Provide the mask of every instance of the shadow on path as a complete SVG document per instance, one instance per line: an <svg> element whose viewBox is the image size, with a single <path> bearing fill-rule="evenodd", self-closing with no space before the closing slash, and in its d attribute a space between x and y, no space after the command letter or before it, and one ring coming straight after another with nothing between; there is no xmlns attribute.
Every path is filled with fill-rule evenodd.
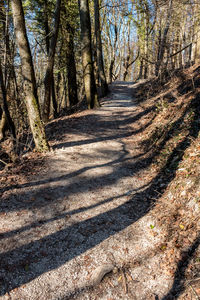
<svg viewBox="0 0 200 300"><path fill-rule="evenodd" d="M69 211L50 218L45 218L22 228L5 233L0 238L4 238L16 235L16 239L19 233L27 231L38 226L82 212L107 203L112 203L119 197L128 196L128 200L122 204L90 218L76 223L67 223L66 228L62 229L26 244L9 251L0 254L0 294L1 296L10 291L27 283L45 273L61 266L90 249L98 245L105 240L128 227L148 213L173 179L176 172L176 167L169 174L168 169L173 159L174 155L178 156L177 162L181 161L185 150L191 143L191 136L197 136L193 133L192 128L190 134L182 141L178 145L172 152L165 165L160 171L158 175L147 184L137 188L129 189L121 195L114 197L110 197L94 205L85 206L73 211ZM117 158L107 163L94 166L88 166L71 173L45 181L39 180L26 185L19 186L20 188L29 186L38 186L37 192L40 196L50 192L52 195L52 200L46 199L42 199L39 195L34 204L27 200L29 196L26 191L19 196L17 206L12 205L12 199L1 203L1 211L6 212L43 207L47 207L53 202L57 202L62 195L68 196L72 194L76 195L77 191L77 187L79 187L79 193L83 193L89 190L93 191L113 185L117 185L120 179L128 177L136 178L136 174L151 164L152 160L158 153L150 153L145 157L136 156L131 157L126 149L126 145L121 141L123 147ZM100 168L103 166L112 166L112 171L108 174L99 176L92 178L86 176L80 180L77 176L92 168ZM54 187L42 186L39 185L50 182L60 183ZM159 150L161 151L169 137L166 137ZM157 184L163 177L162 187ZM134 115L130 123L138 119ZM67 182L67 180L74 178L72 182ZM95 128L101 125L96 122ZM125 124L129 124L129 121L124 120ZM117 120L115 120L115 126L117 126ZM28 264L28 271L25 269Z"/></svg>

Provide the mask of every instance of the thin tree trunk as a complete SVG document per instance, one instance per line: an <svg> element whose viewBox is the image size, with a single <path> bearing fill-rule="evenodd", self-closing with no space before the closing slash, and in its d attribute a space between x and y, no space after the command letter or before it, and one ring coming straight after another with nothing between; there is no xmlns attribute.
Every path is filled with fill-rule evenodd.
<svg viewBox="0 0 200 300"><path fill-rule="evenodd" d="M53 73L54 62L56 46L59 29L60 18L61 0L57 0L56 5L55 14L54 25L54 29L50 44L47 67L44 81L45 89L45 93L43 107L43 119L46 123L49 119L50 109L50 103L52 87Z"/></svg>
<svg viewBox="0 0 200 300"><path fill-rule="evenodd" d="M8 127L6 116L4 110L3 112L3 108L1 108L1 113L0 128L0 141L1 141L5 138L6 134L6 129L7 131Z"/></svg>
<svg viewBox="0 0 200 300"><path fill-rule="evenodd" d="M128 52L126 58L124 58L124 67L123 80L126 81L126 78L128 74L129 65L131 56L130 40L130 20L128 23L128 37L127 37L128 39L127 44Z"/></svg>
<svg viewBox="0 0 200 300"><path fill-rule="evenodd" d="M113 73L116 57L115 58L116 53L116 49L118 40L118 28L116 23L115 22L114 29L115 35L114 46L112 47L111 37L109 37L110 45L110 50L112 51L111 55L111 59L109 69L109 83L112 83L114 75L114 71Z"/></svg>
<svg viewBox="0 0 200 300"><path fill-rule="evenodd" d="M91 26L88 0L79 0L79 6L80 18L81 28L82 50L82 56L83 74L83 78L86 96L88 107L90 109L97 107L99 107L99 104L97 92L95 81L94 72L94 68L92 58L91 36Z"/></svg>
<svg viewBox="0 0 200 300"><path fill-rule="evenodd" d="M101 36L100 23L99 4L99 0L94 0L94 5L95 23L95 28L96 46L97 65L97 71L100 81L100 87L101 95L102 97L106 95L108 91L108 85L106 79L104 67L103 56L102 43Z"/></svg>
<svg viewBox="0 0 200 300"><path fill-rule="evenodd" d="M8 110L7 97L6 88L5 88L3 72L2 73L1 60L0 63L0 82L3 99L3 110L1 126L1 134L3 138L5 133L4 130L7 122L10 131L14 139L16 139L15 126L13 121L10 115L9 108Z"/></svg>
<svg viewBox="0 0 200 300"><path fill-rule="evenodd" d="M53 74L52 83L51 91L52 97L53 110L53 114L54 118L57 118L58 117L57 104L56 96L55 91L55 81L54 76Z"/></svg>
<svg viewBox="0 0 200 300"><path fill-rule="evenodd" d="M130 63L126 64L126 68L124 73L123 76L123 80L126 81L126 78L128 74L129 69L136 61L139 57L139 50L138 53L136 57L137 58L133 58L135 59L130 62L130 59L128 60L129 62Z"/></svg>
<svg viewBox="0 0 200 300"><path fill-rule="evenodd" d="M78 94L77 89L78 89L77 85L76 72L76 66L74 52L74 31L70 24L67 21L66 28L66 62L67 68L68 90L68 94L70 106L72 106L78 103Z"/></svg>
<svg viewBox="0 0 200 300"><path fill-rule="evenodd" d="M44 24L45 34L46 50L48 55L49 55L50 43L50 35L49 24L48 9L48 0L44 0Z"/></svg>
<svg viewBox="0 0 200 300"><path fill-rule="evenodd" d="M166 46L167 36L170 26L171 16L172 14L173 0L169 0L169 5L167 15L166 25L164 31L162 39L160 45L158 53L158 59L156 64L155 75L158 76L163 60Z"/></svg>
<svg viewBox="0 0 200 300"><path fill-rule="evenodd" d="M140 61L140 69L138 79L142 79L143 77L143 71L144 65L144 61L142 58Z"/></svg>
<svg viewBox="0 0 200 300"><path fill-rule="evenodd" d="M113 78L114 76L113 72L115 61L114 57L113 60L112 58L110 63L109 70L109 83L111 84L113 82Z"/></svg>
<svg viewBox="0 0 200 300"><path fill-rule="evenodd" d="M49 25L48 8L48 4L47 0L45 0L44 3L44 25L45 33L46 49L48 57L49 57L50 45L50 32ZM55 84L54 75L52 78L51 92L53 108L53 115L55 119L58 115L57 108L57 104L55 90Z"/></svg>
<svg viewBox="0 0 200 300"><path fill-rule="evenodd" d="M13 18L16 37L19 49L20 57L21 59L22 73L24 81L24 88L25 100L31 129L35 143L36 149L41 152L48 151L49 149L48 143L46 139L44 128L41 119L39 109L37 91L36 86L36 82L31 53L26 31L24 13L21 0L11 0Z"/></svg>

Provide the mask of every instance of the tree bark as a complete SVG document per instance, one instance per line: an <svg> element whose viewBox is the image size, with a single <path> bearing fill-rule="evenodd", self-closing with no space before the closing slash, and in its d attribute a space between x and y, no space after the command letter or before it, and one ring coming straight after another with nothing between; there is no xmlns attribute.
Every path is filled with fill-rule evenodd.
<svg viewBox="0 0 200 300"><path fill-rule="evenodd" d="M144 64L144 60L142 57L140 60L140 67L139 71L138 80L142 79L143 77Z"/></svg>
<svg viewBox="0 0 200 300"><path fill-rule="evenodd" d="M116 58L116 51L118 39L118 28L116 23L116 19L115 22L114 27L115 37L114 42L114 46L112 47L111 37L109 35L110 49L112 51L111 55L111 59L109 69L109 83L112 83L114 75L113 72L114 67Z"/></svg>
<svg viewBox="0 0 200 300"><path fill-rule="evenodd" d="M67 34L67 39L66 41L67 45L66 58L67 69L68 87L68 94L70 106L72 106L78 103L77 83L76 76L76 67L74 53L74 47L73 34L71 29L69 28L68 27L69 30Z"/></svg>
<svg viewBox="0 0 200 300"><path fill-rule="evenodd" d="M50 109L50 103L52 87L53 73L54 62L56 46L59 29L60 17L61 4L61 0L57 0L56 5L55 14L54 25L54 29L50 44L48 59L47 67L44 81L45 89L45 93L43 107L43 119L46 123L49 119Z"/></svg>
<svg viewBox="0 0 200 300"><path fill-rule="evenodd" d="M139 50L138 53L135 59L130 62L130 58L128 57L126 58L125 67L125 71L123 75L123 80L126 81L126 76L127 78L129 68L134 64L139 57Z"/></svg>
<svg viewBox="0 0 200 300"><path fill-rule="evenodd" d="M24 13L21 0L12 0L11 2L12 8L12 12L16 37L17 43L18 44L21 61L23 80L24 78L24 87L25 101L27 109L29 120L30 125L34 140L37 151L44 152L49 150L48 142L47 142L43 125L41 119L39 109L37 92L35 75L33 66L32 57L26 31Z"/></svg>
<svg viewBox="0 0 200 300"><path fill-rule="evenodd" d="M94 0L94 5L95 23L95 30L96 44L96 48L97 66L97 73L99 77L100 81L100 86L101 96L104 97L108 92L108 85L106 79L104 67L103 55L102 44L101 36L100 23L99 4L99 0Z"/></svg>
<svg viewBox="0 0 200 300"><path fill-rule="evenodd" d="M169 5L167 14L167 18L165 27L162 39L163 40L159 41L158 56L157 62L156 64L155 75L158 76L163 60L166 47L166 44L168 32L171 24L171 19L173 4L173 0L169 0Z"/></svg>
<svg viewBox="0 0 200 300"><path fill-rule="evenodd" d="M4 130L7 122L8 126L8 127L14 139L16 139L15 126L13 121L10 115L9 109L8 108L7 99L7 95L5 86L4 82L4 78L1 65L1 59L0 62L0 82L3 99L3 110L1 126L1 137L6 137L4 136L5 134Z"/></svg>
<svg viewBox="0 0 200 300"><path fill-rule="evenodd" d="M94 108L99 107L99 104L97 92L95 81L94 73L94 69L92 57L91 35L91 26L89 8L88 0L79 0L79 8L80 18L81 28L82 50L82 57L83 75L83 79L84 83L85 91L88 107L90 109Z"/></svg>
<svg viewBox="0 0 200 300"><path fill-rule="evenodd" d="M44 25L45 35L46 49L48 57L49 57L50 45L50 33L49 24L48 7L48 0L44 0ZM52 76L51 94L52 98L53 110L54 119L55 118L58 116L57 108L57 104L55 92L55 82L53 74Z"/></svg>
<svg viewBox="0 0 200 300"><path fill-rule="evenodd" d="M74 52L74 30L69 23L68 21L65 28L66 30L66 62L67 70L68 90L68 94L70 106L72 106L78 103L78 95L77 91L78 87L77 88L76 70L76 66Z"/></svg>

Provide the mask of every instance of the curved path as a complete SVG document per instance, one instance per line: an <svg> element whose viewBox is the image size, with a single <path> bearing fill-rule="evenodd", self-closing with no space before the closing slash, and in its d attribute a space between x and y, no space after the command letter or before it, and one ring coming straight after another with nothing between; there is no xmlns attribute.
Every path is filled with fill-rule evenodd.
<svg viewBox="0 0 200 300"><path fill-rule="evenodd" d="M150 226L154 222L150 213L153 204L148 195L151 184L148 180L147 171L150 161L141 151L139 144L141 134L145 127L144 117L149 113L138 106L132 97L136 86L127 83L117 82L112 87L110 95L101 101L102 106L99 110L82 112L70 117L65 117L49 125L52 140L53 152L48 156L46 169L36 176L30 182L17 187L9 195L5 194L1 203L1 212L5 214L4 231L2 235L0 261L1 266L0 279L1 290L0 299L28 299L33 300L70 299L146 299L159 292L164 294L168 287L165 275L153 272L159 268L158 261L149 255L154 248L159 239L151 235ZM118 272L105 279L95 290L84 290L85 286L91 286L95 270L106 264L112 265ZM121 273L125 267L127 274Z"/></svg>

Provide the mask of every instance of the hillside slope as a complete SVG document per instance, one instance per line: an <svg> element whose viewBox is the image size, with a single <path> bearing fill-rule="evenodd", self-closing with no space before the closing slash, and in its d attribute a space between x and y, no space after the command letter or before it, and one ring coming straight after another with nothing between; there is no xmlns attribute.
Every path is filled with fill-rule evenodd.
<svg viewBox="0 0 200 300"><path fill-rule="evenodd" d="M152 179L158 172L159 176L156 188L160 196L153 211L157 221L155 227L161 227L166 238L160 250L164 252L162 267L165 271L174 276L174 282L170 292L162 299L199 299L200 295L199 283L200 265L200 157L200 66L196 65L188 69L176 71L173 75L169 75L160 82L156 79L144 83L139 86L137 90L138 103L145 109L150 109L154 111L152 123L146 129L141 144L146 150L153 153L153 163L150 168L152 173Z"/></svg>

